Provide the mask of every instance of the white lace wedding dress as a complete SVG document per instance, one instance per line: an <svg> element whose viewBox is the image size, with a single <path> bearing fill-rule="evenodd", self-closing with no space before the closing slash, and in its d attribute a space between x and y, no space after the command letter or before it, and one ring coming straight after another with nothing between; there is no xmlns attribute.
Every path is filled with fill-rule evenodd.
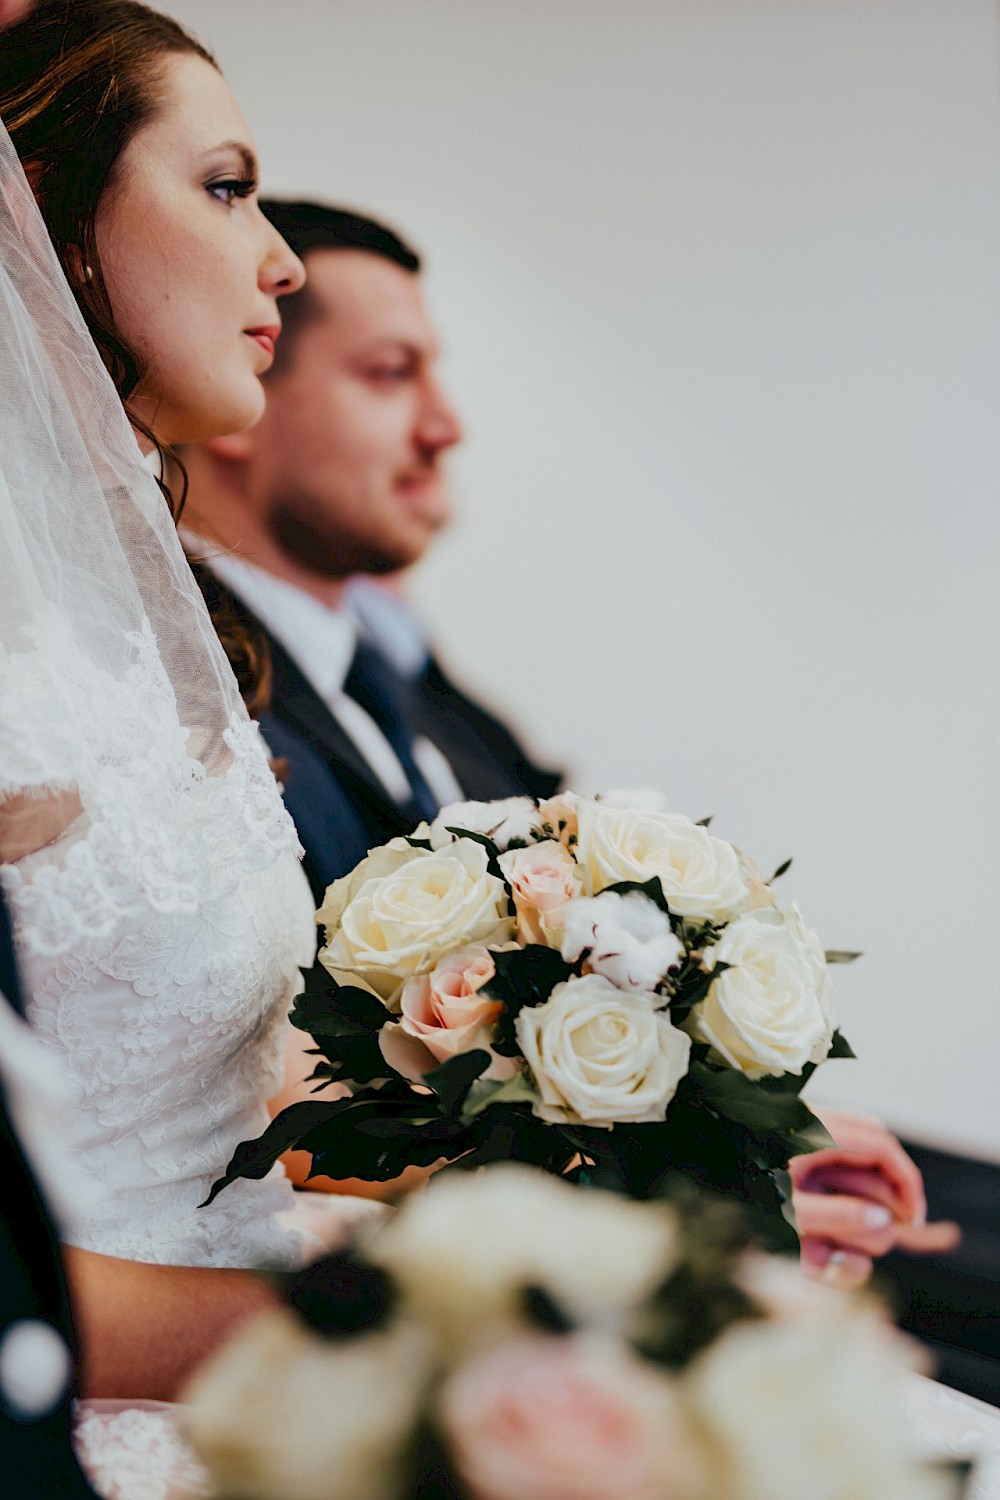
<svg viewBox="0 0 1000 1500"><path fill-rule="evenodd" d="M161 722L136 726L135 769L157 811L144 827L140 795L104 807L99 823L81 814L58 839L5 870L5 882L18 920L30 1018L38 1035L55 1050L78 1091L78 1105L68 1118L73 1156L100 1188L90 1214L67 1233L72 1242L103 1254L159 1263L244 1267L297 1264L315 1244L280 1164L262 1181L240 1180L206 1209L198 1208L240 1141L257 1136L268 1122L264 1102L281 1088L288 1007L316 945L312 898L298 864L296 837L251 724L230 726L233 763L225 775L211 776L173 754L178 727L168 702ZM332 1220L349 1213L348 1205L323 1199Z"/></svg>

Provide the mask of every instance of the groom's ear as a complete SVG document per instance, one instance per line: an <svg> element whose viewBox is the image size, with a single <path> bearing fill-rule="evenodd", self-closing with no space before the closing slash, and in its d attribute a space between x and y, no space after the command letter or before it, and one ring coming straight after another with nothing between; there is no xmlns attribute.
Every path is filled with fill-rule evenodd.
<svg viewBox="0 0 1000 1500"><path fill-rule="evenodd" d="M255 428L251 428L244 431L208 440L202 445L206 451L223 462L245 462L255 454L258 437Z"/></svg>

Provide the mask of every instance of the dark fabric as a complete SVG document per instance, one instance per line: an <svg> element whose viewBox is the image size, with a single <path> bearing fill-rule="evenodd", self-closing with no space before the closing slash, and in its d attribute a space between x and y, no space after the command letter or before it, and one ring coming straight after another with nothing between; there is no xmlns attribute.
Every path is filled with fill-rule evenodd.
<svg viewBox="0 0 1000 1500"><path fill-rule="evenodd" d="M445 753L467 798L485 801L525 794L539 799L552 796L563 783L563 772L535 765L518 739L497 717L458 687L435 658L431 658L415 689L412 708L414 733L424 733Z"/></svg>
<svg viewBox="0 0 1000 1500"><path fill-rule="evenodd" d="M931 1218L957 1220L963 1231L962 1244L947 1255L930 1257L894 1253L879 1263L878 1277L897 1309L901 1326L921 1339L931 1351L938 1380L1000 1407L1000 1166L908 1141L902 1142L923 1173Z"/></svg>
<svg viewBox="0 0 1000 1500"><path fill-rule="evenodd" d="M385 658L375 647L363 641L359 641L344 685L346 693L362 706L380 728L402 764L413 793L413 805L419 815L415 821L423 819L434 820L440 806L413 757L412 750L414 734L408 723L408 710L411 697L405 680L398 675Z"/></svg>
<svg viewBox="0 0 1000 1500"><path fill-rule="evenodd" d="M270 647L273 677L270 708L260 718L262 731L274 757L282 762L283 795L306 853L304 867L318 903L330 882L350 872L369 849L412 831L423 816L436 814L438 807L398 733L401 719L409 738L425 734L447 757L467 799L485 800L514 795L549 796L561 782L558 774L535 767L515 737L494 716L452 685L434 661L419 681L409 684L384 663L380 687L374 688L370 660L352 679L359 700L380 724L420 792L420 804L401 809L390 798L370 766L283 646L273 638L252 613L215 579L215 591Z"/></svg>
<svg viewBox="0 0 1000 1500"><path fill-rule="evenodd" d="M17 968L11 919L6 903L0 890L0 991L20 1015L26 1014Z"/></svg>
<svg viewBox="0 0 1000 1500"><path fill-rule="evenodd" d="M55 1327L72 1350L76 1348L67 1290L54 1229L18 1142L0 1088L0 1181L4 1185L0 1199L0 1341L11 1324L22 1318L41 1320ZM0 1390L0 1491L7 1500L37 1500L41 1496L62 1500L93 1500L93 1494L79 1470L71 1449L69 1395L50 1414L31 1422L16 1419L4 1406ZM14 951L6 907L0 893L0 968L7 997L20 1005Z"/></svg>

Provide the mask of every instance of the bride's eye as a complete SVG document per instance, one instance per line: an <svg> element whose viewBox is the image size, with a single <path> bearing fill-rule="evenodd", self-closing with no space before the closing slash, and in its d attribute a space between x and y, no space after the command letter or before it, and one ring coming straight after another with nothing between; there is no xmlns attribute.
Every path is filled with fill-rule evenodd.
<svg viewBox="0 0 1000 1500"><path fill-rule="evenodd" d="M250 197L257 189L256 179L249 177L229 178L213 181L206 184L206 191L211 195L228 206L232 206L236 200Z"/></svg>

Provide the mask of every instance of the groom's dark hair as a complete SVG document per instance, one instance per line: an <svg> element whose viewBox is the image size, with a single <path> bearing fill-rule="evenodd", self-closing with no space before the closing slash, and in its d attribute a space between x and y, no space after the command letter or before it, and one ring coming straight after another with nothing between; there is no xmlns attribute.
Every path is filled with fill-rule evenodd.
<svg viewBox="0 0 1000 1500"><path fill-rule="evenodd" d="M260 207L265 216L284 238L296 255L303 259L314 250L359 250L393 262L414 275L421 270L420 256L396 232L378 221L353 211L308 201L291 201L260 199ZM303 289L281 299L283 333L277 345L272 373L286 367L297 333L320 312L307 284Z"/></svg>

